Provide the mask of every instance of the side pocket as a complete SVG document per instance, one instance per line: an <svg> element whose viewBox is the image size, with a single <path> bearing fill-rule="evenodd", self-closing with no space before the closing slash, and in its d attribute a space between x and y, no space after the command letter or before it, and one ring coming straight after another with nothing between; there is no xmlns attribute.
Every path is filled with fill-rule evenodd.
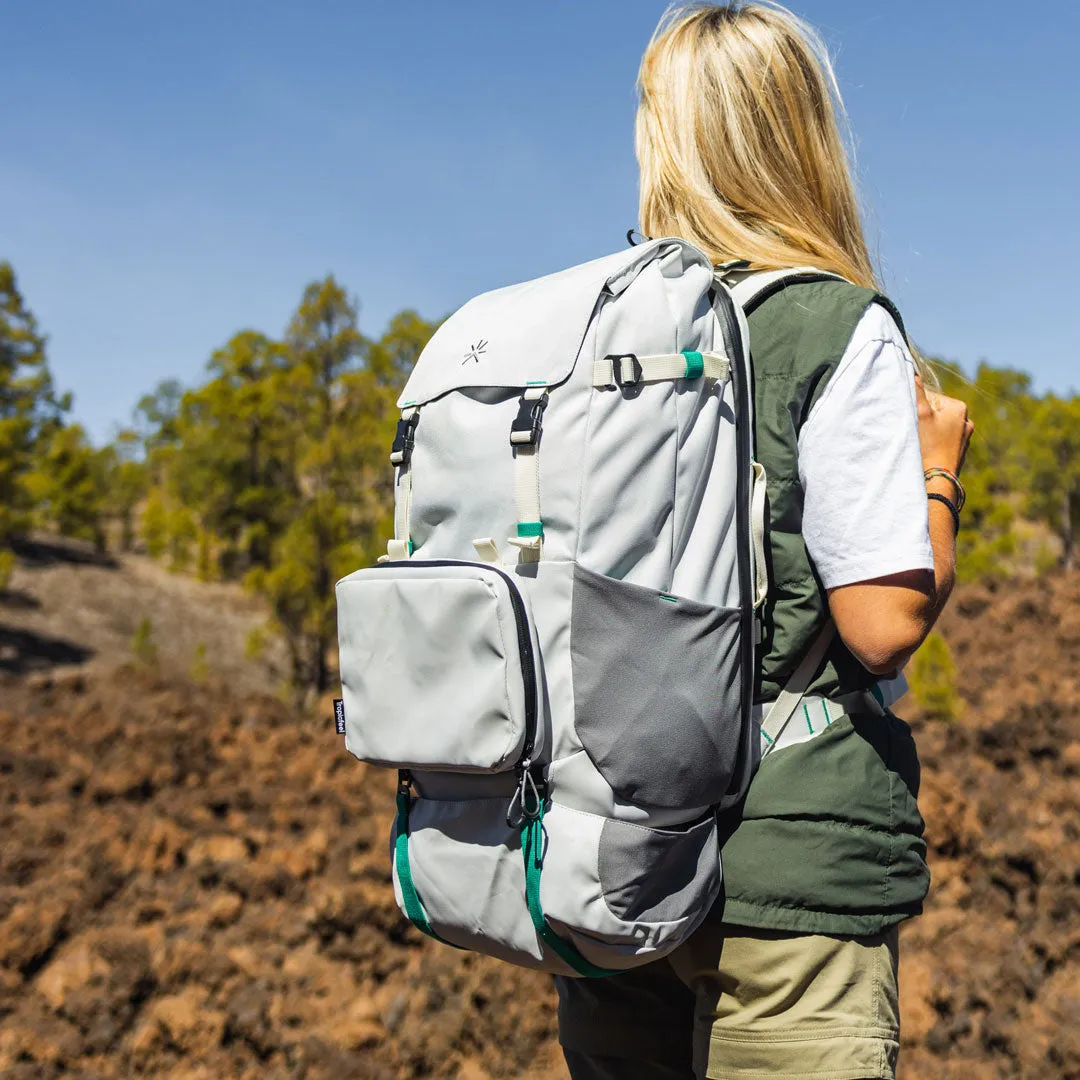
<svg viewBox="0 0 1080 1080"><path fill-rule="evenodd" d="M719 860L716 817L711 813L704 818L682 829L647 828L614 819L605 820L600 836L598 865L601 886L607 906L617 917L626 921L669 922L682 919L711 905L714 881Z"/></svg>
<svg viewBox="0 0 1080 1080"><path fill-rule="evenodd" d="M628 968L671 952L696 929L718 896L721 877L716 821L712 813L684 827L656 829L578 811L553 803L543 821L547 844L541 891L544 912L555 931L572 942L589 961L602 967Z"/></svg>
<svg viewBox="0 0 1080 1080"><path fill-rule="evenodd" d="M734 609L721 609L610 578L575 566L571 642L577 735L593 763L619 797L644 806L671 808L717 804L727 790L738 757L741 729L741 678L739 668L740 613Z"/></svg>

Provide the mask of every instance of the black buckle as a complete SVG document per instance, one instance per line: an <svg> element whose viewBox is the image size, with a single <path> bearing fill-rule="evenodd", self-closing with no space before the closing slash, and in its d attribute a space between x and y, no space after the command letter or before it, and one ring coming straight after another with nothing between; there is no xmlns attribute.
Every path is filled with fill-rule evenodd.
<svg viewBox="0 0 1080 1080"><path fill-rule="evenodd" d="M415 444L415 432L419 418L419 413L414 413L411 417L399 419L391 452L390 459L392 464L404 466L408 464Z"/></svg>
<svg viewBox="0 0 1080 1080"><path fill-rule="evenodd" d="M533 400L528 399L523 395L519 402L519 411L511 426L510 440L511 446L528 445L538 445L542 430L542 417L548 401L546 394Z"/></svg>
<svg viewBox="0 0 1080 1080"><path fill-rule="evenodd" d="M608 386L622 390L629 386L633 386L641 382L643 374L642 367L635 354L630 353L626 354L609 354L603 359L611 361L612 367L612 383ZM625 359L631 361L632 367L632 378L628 380L623 377L622 363Z"/></svg>

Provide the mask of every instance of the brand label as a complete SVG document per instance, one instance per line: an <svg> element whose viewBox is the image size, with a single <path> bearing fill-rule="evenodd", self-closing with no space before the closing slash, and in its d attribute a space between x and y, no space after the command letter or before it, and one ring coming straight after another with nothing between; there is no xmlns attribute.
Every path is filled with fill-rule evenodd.
<svg viewBox="0 0 1080 1080"><path fill-rule="evenodd" d="M342 699L334 699L333 703L336 734L345 734L345 719L344 704Z"/></svg>
<svg viewBox="0 0 1080 1080"><path fill-rule="evenodd" d="M480 358L486 351L488 343L487 339L482 339L477 343L471 345L465 354L462 364L466 364L470 361L480 363Z"/></svg>

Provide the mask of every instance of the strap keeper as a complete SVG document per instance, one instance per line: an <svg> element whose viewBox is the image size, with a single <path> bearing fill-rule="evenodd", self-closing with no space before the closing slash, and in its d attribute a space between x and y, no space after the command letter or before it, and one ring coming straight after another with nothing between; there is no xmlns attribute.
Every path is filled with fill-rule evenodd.
<svg viewBox="0 0 1080 1080"><path fill-rule="evenodd" d="M704 372L704 358L702 352L684 350L682 354L686 362L686 367L685 378L689 380L700 378Z"/></svg>
<svg viewBox="0 0 1080 1080"><path fill-rule="evenodd" d="M610 388L622 390L629 386L631 387L642 381L643 375L643 369L636 355L628 352L628 354L608 354L604 359L611 362L611 371L612 369ZM628 360L631 365L631 373L630 378L626 378L623 372L623 360Z"/></svg>
<svg viewBox="0 0 1080 1080"><path fill-rule="evenodd" d="M419 412L413 412L410 416L399 419L390 456L391 463L396 466L405 466L409 464L415 444L415 432L419 419Z"/></svg>
<svg viewBox="0 0 1080 1080"><path fill-rule="evenodd" d="M527 445L532 446L538 445L542 431L542 419L548 400L546 395L534 398L523 395L519 402L519 411L511 426L510 443L512 447Z"/></svg>
<svg viewBox="0 0 1080 1080"><path fill-rule="evenodd" d="M542 551L543 539L542 534L527 536L516 536L507 538L507 542L518 550L521 562L539 562Z"/></svg>

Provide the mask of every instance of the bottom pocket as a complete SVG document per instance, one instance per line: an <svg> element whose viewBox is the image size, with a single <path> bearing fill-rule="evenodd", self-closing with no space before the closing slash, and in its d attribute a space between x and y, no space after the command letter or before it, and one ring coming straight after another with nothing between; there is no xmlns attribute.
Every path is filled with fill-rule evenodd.
<svg viewBox="0 0 1080 1080"><path fill-rule="evenodd" d="M483 952L516 964L562 974L598 974L596 969L625 970L670 952L694 931L715 901L721 883L715 819L711 815L680 828L651 829L549 803L540 821L517 828L506 825L507 799L438 800L412 799L406 824L399 813L392 849L396 849L399 830L408 832L404 867L398 852L394 869L395 892L402 911L410 915L405 891L411 888L431 932L451 944ZM526 854L532 862L527 876Z"/></svg>

